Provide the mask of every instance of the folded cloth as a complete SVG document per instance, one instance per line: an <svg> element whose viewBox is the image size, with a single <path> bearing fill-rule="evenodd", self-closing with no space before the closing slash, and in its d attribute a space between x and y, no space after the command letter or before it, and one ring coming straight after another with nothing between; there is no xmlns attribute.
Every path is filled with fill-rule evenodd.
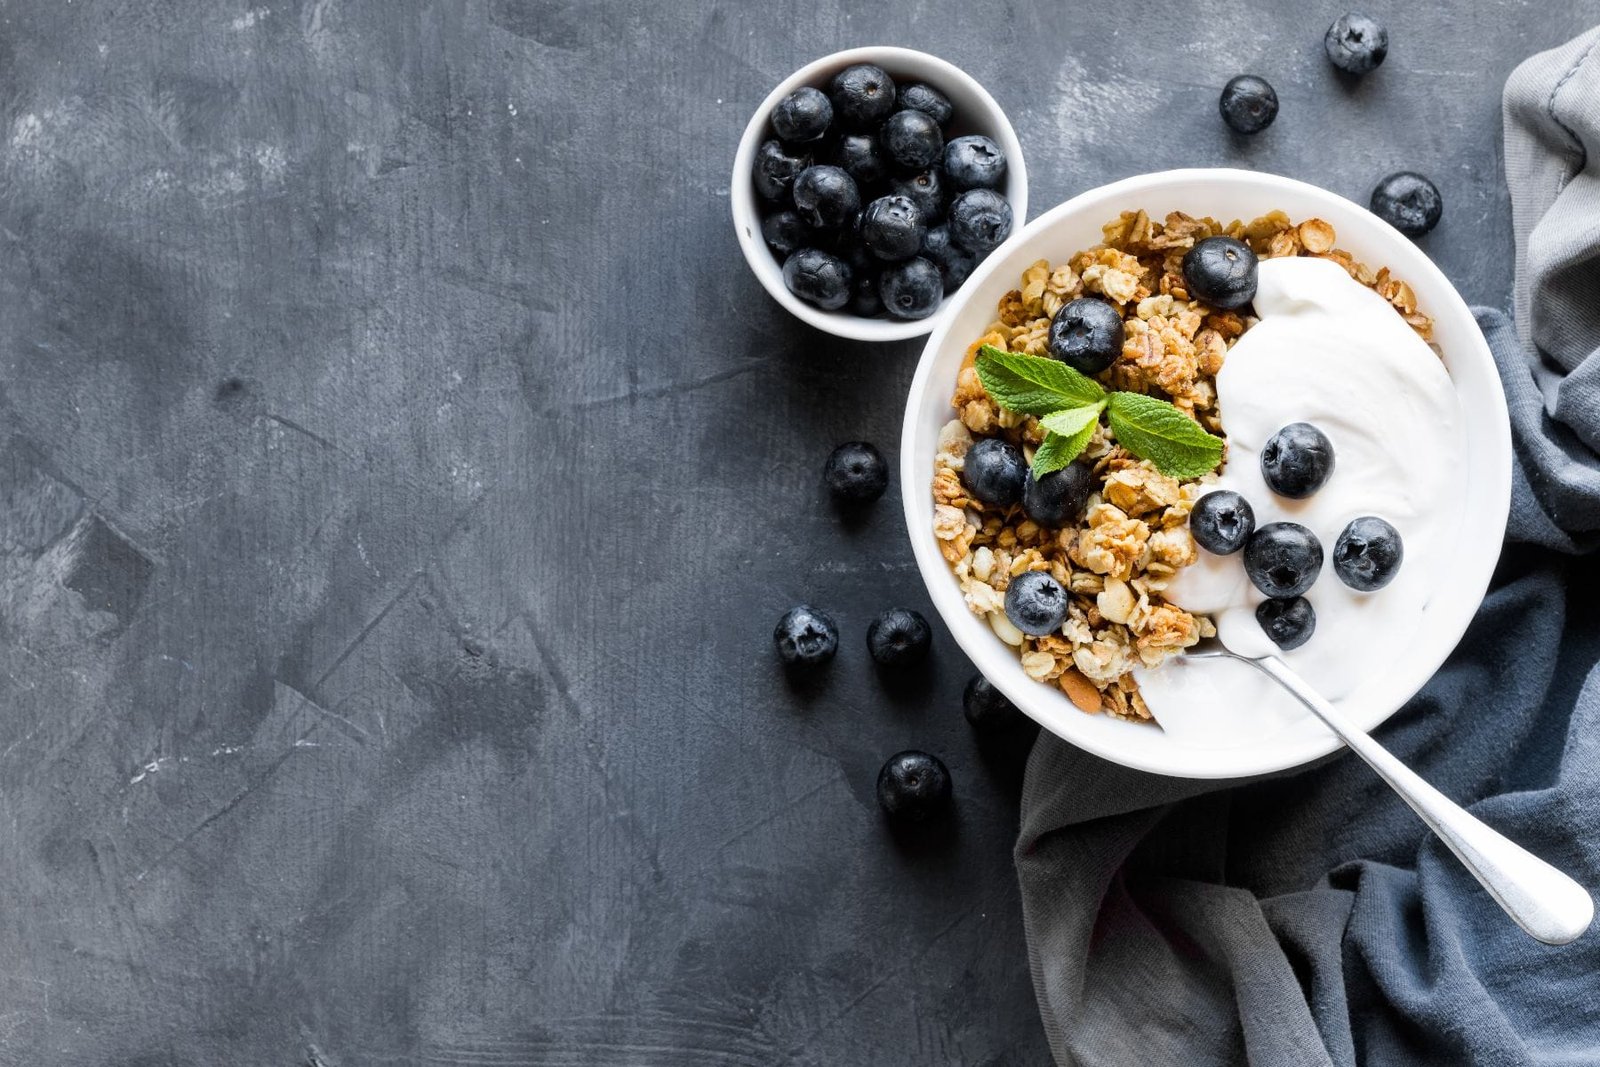
<svg viewBox="0 0 1600 1067"><path fill-rule="evenodd" d="M1336 755L1297 775L1247 783L1200 782L1156 777L1118 767L1042 734L1029 761L1016 856L1035 988L1052 1050L1062 1065L1211 1065L1600 1064L1600 929L1562 948L1543 947L1519 931L1443 846L1361 761ZM1600 607L1589 594L1595 563L1579 555L1600 538L1600 36L1599 28L1519 66L1505 90L1506 161L1517 239L1516 321L1488 308L1477 313L1497 361L1510 403L1517 467L1507 549L1491 592L1459 648L1426 688L1380 730L1381 741L1452 798L1596 891L1600 887Z"/></svg>

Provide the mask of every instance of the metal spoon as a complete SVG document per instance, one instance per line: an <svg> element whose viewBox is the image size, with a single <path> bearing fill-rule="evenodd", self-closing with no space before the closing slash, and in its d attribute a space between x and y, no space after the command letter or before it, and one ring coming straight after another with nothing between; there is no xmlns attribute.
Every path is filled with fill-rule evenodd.
<svg viewBox="0 0 1600 1067"><path fill-rule="evenodd" d="M1528 934L1547 945L1567 944L1583 934L1593 919L1594 905L1590 895L1576 881L1486 825L1423 780L1348 719L1275 655L1253 658L1231 652L1216 639L1208 639L1184 653L1185 660L1230 658L1253 666L1286 689L1374 769L1426 823L1437 834L1510 917Z"/></svg>

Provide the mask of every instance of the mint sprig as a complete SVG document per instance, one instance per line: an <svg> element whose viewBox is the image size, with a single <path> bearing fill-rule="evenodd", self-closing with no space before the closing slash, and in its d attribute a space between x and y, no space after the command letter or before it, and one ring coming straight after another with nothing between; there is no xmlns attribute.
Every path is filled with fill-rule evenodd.
<svg viewBox="0 0 1600 1067"><path fill-rule="evenodd" d="M1105 390L1099 383L1057 360L1001 350L987 344L980 348L975 366L980 380L992 399L1006 410L1039 418L1047 436L1034 455L1032 470L1037 478L1065 467L1087 447L1103 411L1119 443L1131 453L1152 463L1160 472L1176 478L1196 478L1214 469L1221 458L1224 443L1171 403L1144 394Z"/></svg>

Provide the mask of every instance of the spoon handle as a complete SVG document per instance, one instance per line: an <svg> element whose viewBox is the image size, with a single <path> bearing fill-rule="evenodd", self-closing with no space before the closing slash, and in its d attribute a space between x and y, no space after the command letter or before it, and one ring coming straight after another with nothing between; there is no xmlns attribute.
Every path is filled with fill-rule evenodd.
<svg viewBox="0 0 1600 1067"><path fill-rule="evenodd" d="M1433 787L1356 726L1277 657L1249 660L1290 692L1363 758L1448 846L1502 908L1527 933L1541 942L1554 945L1567 944L1583 934L1593 918L1594 904L1587 891L1573 879L1492 829Z"/></svg>

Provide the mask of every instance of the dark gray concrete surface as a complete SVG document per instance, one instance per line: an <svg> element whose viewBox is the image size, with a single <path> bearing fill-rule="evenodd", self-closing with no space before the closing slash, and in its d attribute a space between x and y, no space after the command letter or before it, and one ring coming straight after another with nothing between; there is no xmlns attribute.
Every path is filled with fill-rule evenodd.
<svg viewBox="0 0 1600 1067"><path fill-rule="evenodd" d="M736 134L769 87L810 57L855 43L904 42L964 64L1011 112L1029 160L1035 212L1102 180L1175 165L1235 163L1306 178L1360 199L1386 171L1411 166L1438 177L1448 209L1427 247L1472 301L1505 303L1510 281L1508 206L1499 175L1499 86L1515 62L1600 18L1595 4L1376 5L1394 31L1390 62L1358 88L1341 86L1320 55L1320 32L1339 10L1316 4L796 3L136 3L11 0L0 22L0 1064L148 1067L219 1065L1044 1065L1008 853L1016 824L1017 752L979 750L958 713L968 666L941 631L936 663L918 683L888 686L868 669L863 632L872 613L895 602L926 607L892 497L864 523L845 524L824 505L816 473L835 442L861 436L892 447L917 347L843 344L797 326L764 296L738 256L726 210ZM913 744L943 754L955 775L958 811L947 834L896 840L877 817L871 784L884 756ZM778 613L802 598L834 610L845 632L840 661L814 691L786 688L768 643ZM1248 145L1229 138L1214 113L1217 87L1245 68L1269 77L1283 98L1278 125Z"/></svg>

